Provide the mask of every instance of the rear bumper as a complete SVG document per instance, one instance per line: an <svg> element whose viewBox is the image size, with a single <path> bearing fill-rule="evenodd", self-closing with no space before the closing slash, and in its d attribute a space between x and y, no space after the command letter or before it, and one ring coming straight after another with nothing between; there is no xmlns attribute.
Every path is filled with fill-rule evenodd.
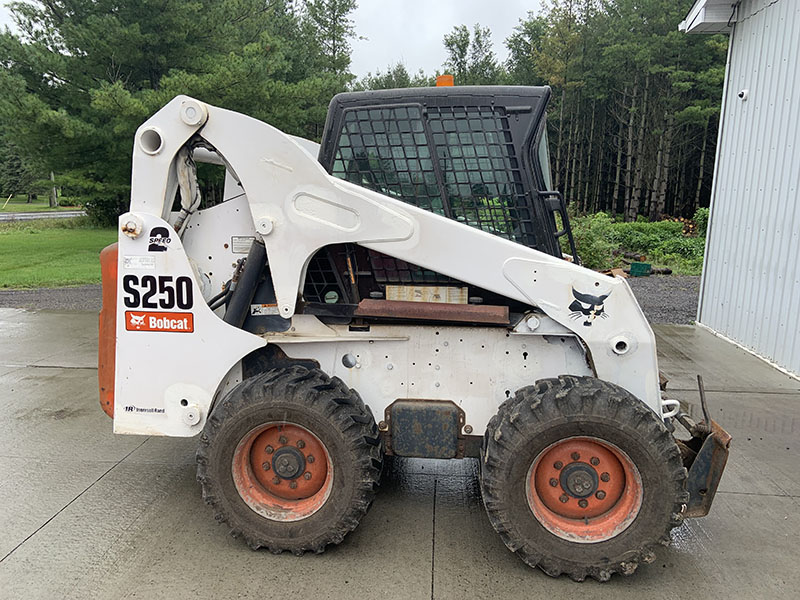
<svg viewBox="0 0 800 600"><path fill-rule="evenodd" d="M116 347L116 312L117 290L118 256L118 244L114 243L101 250L100 256L102 283L102 306L99 317L98 373L99 399L102 408L107 415L113 418L114 414L115 359Z"/></svg>

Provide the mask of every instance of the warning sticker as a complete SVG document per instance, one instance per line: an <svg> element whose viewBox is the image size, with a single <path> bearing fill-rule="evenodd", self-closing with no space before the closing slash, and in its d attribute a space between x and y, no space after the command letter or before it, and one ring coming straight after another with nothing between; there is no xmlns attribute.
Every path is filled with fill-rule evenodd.
<svg viewBox="0 0 800 600"><path fill-rule="evenodd" d="M131 331L156 332L174 332L189 333L193 332L193 314L181 312L150 312L126 311L125 316L126 330Z"/></svg>
<svg viewBox="0 0 800 600"><path fill-rule="evenodd" d="M134 269L155 270L155 257L151 256L123 256L123 269Z"/></svg>
<svg viewBox="0 0 800 600"><path fill-rule="evenodd" d="M231 236L231 252L237 254L247 254L249 251L253 241L255 238L252 236Z"/></svg>
<svg viewBox="0 0 800 600"><path fill-rule="evenodd" d="M279 315L277 304L250 304L250 314L253 316L260 316Z"/></svg>

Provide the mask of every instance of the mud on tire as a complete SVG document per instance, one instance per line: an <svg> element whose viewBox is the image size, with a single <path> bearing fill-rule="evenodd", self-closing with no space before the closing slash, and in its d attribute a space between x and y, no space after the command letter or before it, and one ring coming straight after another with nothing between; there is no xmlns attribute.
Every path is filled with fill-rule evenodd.
<svg viewBox="0 0 800 600"><path fill-rule="evenodd" d="M565 574L578 581L591 577L604 582L614 573L631 575L640 563L654 561L656 545L669 545L669 531L682 522L682 504L689 499L685 489L687 473L674 440L658 416L627 391L609 383L590 377L560 376L521 389L502 405L487 427L482 450L481 488L485 507L491 523L507 547L531 567L538 567L551 576ZM539 488L533 484L538 467L565 470L567 460L544 464L541 457L550 457L563 444L569 445L573 440L609 450L609 459L632 467L627 481L633 480L639 503L626 522L606 536L582 539L555 527L540 514L535 517L534 506L542 506L539 496L554 493L561 494L554 510L561 511L559 501L570 507L598 503L593 495L587 496L588 503L567 494L557 472ZM566 530L580 533L583 525L589 526L591 519L578 519ZM591 495L603 484L596 479ZM629 497L631 490L625 489L619 498Z"/></svg>
<svg viewBox="0 0 800 600"><path fill-rule="evenodd" d="M297 366L265 372L242 382L214 407L202 432L197 455L197 475L205 502L213 507L216 519L227 524L233 537L243 537L252 549L264 547L276 553L287 550L299 555L307 551L322 552L328 544L337 544L356 527L370 506L376 492L382 468L383 449L374 418L357 393L337 378L331 378L321 371ZM292 493L301 493L304 485L315 484L312 475L325 478L315 486L314 502L291 499ZM284 471L295 465L297 473ZM310 459L312 446L318 456ZM295 475L294 479L281 478L286 474ZM295 506L303 507L301 511L293 511ZM289 458L279 465L280 457Z"/></svg>

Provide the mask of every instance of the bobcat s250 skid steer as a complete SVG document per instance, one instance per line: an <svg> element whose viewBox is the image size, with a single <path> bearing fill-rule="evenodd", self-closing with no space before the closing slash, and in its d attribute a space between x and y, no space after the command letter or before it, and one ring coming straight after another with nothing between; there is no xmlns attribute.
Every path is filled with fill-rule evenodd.
<svg viewBox="0 0 800 600"><path fill-rule="evenodd" d="M183 96L177 97L139 128L134 143L130 211L119 218L119 243L104 250L99 369L101 403L119 434L198 436L197 475L204 497L218 517L255 549L321 552L355 528L373 500L386 456L445 458L479 457L481 495L490 521L510 550L550 575L606 580L614 573L631 574L685 518L707 514L727 458L730 437L707 417L696 424L661 389L654 335L626 282L579 266L562 197L551 188L544 114L549 87L439 87L342 94L332 99L321 145L291 136L257 120ZM223 165L226 173L225 200L202 210L195 162ZM680 442L671 435L677 418L692 436ZM569 240L572 256L562 255L560 240Z"/></svg>

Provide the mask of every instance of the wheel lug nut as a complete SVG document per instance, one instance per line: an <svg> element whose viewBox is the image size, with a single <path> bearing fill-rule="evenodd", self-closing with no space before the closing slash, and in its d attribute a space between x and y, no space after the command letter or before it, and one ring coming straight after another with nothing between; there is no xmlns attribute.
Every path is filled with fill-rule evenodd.
<svg viewBox="0 0 800 600"><path fill-rule="evenodd" d="M553 487L557 487L558 483L558 480L554 478L552 478L549 480L549 484Z"/></svg>
<svg viewBox="0 0 800 600"><path fill-rule="evenodd" d="M275 477L274 479L273 477L272 483L276 485L280 484L281 481L279 477Z"/></svg>
<svg viewBox="0 0 800 600"><path fill-rule="evenodd" d="M313 475L309 472L306 472L304 475L304 479L306 480L310 480L312 476Z"/></svg>
<svg viewBox="0 0 800 600"><path fill-rule="evenodd" d="M303 449L305 446L306 445L304 441L302 440L298 440L296 445L299 449Z"/></svg>
<svg viewBox="0 0 800 600"><path fill-rule="evenodd" d="M288 443L288 439L284 436L283 435L279 437L279 442L284 445Z"/></svg>
<svg viewBox="0 0 800 600"><path fill-rule="evenodd" d="M595 457L593 457L590 459L590 463L594 466L600 465L599 464L599 458Z"/></svg>
<svg viewBox="0 0 800 600"><path fill-rule="evenodd" d="M578 452L574 452L571 454L571 458L576 461L580 459L580 455Z"/></svg>
<svg viewBox="0 0 800 600"><path fill-rule="evenodd" d="M313 455L310 455L306 457L307 462L309 463L313 463L315 459L314 459Z"/></svg>
<svg viewBox="0 0 800 600"><path fill-rule="evenodd" d="M559 499L562 503L566 503L568 500L569 499L567 495L566 494L562 494Z"/></svg>
<svg viewBox="0 0 800 600"><path fill-rule="evenodd" d="M609 473L605 472L603 472L600 477L600 478L603 482L607 482L610 480L610 476Z"/></svg>
<svg viewBox="0 0 800 600"><path fill-rule="evenodd" d="M595 495L597 499L602 500L606 497L606 493L602 490L598 490Z"/></svg>
<svg viewBox="0 0 800 600"><path fill-rule="evenodd" d="M585 508L589 505L588 504L587 500L583 499L580 499L578 503L581 508Z"/></svg>
<svg viewBox="0 0 800 600"><path fill-rule="evenodd" d="M292 489L296 489L297 487L297 482L293 480L291 482L290 480L289 487Z"/></svg>
<svg viewBox="0 0 800 600"><path fill-rule="evenodd" d="M556 470L560 470L563 466L563 463L560 461L556 461L553 466Z"/></svg>
<svg viewBox="0 0 800 600"><path fill-rule="evenodd" d="M265 462L261 464L264 471L269 471L271 467L270 463L269 462Z"/></svg>
<svg viewBox="0 0 800 600"><path fill-rule="evenodd" d="M270 445L268 445L267 447L266 445L265 451L267 454L271 454L274 452L274 448Z"/></svg>

